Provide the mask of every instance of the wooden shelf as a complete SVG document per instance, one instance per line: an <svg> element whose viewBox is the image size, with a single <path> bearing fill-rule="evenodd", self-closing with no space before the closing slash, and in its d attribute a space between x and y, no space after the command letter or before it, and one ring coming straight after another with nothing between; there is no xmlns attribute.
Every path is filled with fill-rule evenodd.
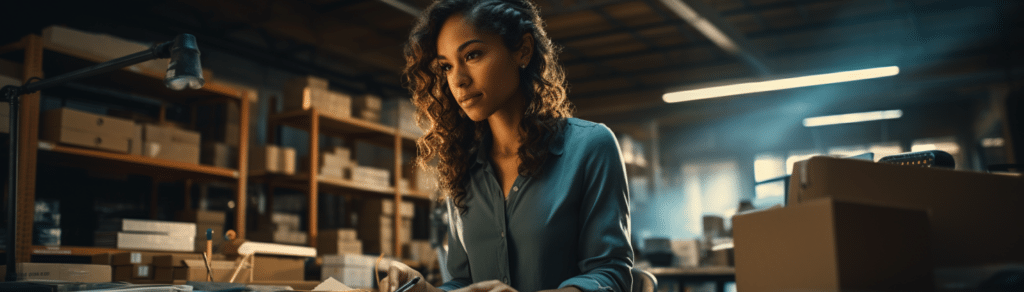
<svg viewBox="0 0 1024 292"><path fill-rule="evenodd" d="M197 90L187 90L177 91L166 88L164 84L165 72L150 70L137 65L128 67L105 74L86 78L81 82L100 85L152 97L159 97L170 101L189 102L210 98L243 100L252 96L256 93L218 83L213 80L207 80L202 88ZM61 70L47 74L52 76L86 67L108 61L104 58L85 52L43 40L43 50L57 53L64 56L47 56L47 58L53 57L60 62L54 62ZM45 70L48 72L56 70Z"/></svg>
<svg viewBox="0 0 1024 292"><path fill-rule="evenodd" d="M336 117L319 114L319 126L322 132L333 136L351 138L367 141L383 147L394 147L396 133L402 137L402 147L408 150L415 150L415 142L418 137L414 134L402 131L395 128L368 121L350 117ZM312 110L295 110L271 115L269 118L270 122L300 129L310 129Z"/></svg>
<svg viewBox="0 0 1024 292"><path fill-rule="evenodd" d="M40 154L48 152L58 155L56 162L68 165L87 168L98 169L105 171L135 173L146 174L159 177L176 178L185 177L194 178L198 176L218 179L236 179L239 175L238 170L175 161L128 154L109 152L98 150L62 145L46 141L39 141L39 150L44 150Z"/></svg>
<svg viewBox="0 0 1024 292"><path fill-rule="evenodd" d="M89 247L67 246L41 246L33 245L31 248L31 254L36 255L74 255L85 256L108 253L128 252L128 250L121 250L113 248L99 247Z"/></svg>
<svg viewBox="0 0 1024 292"><path fill-rule="evenodd" d="M390 186L373 186L357 183L347 179L331 177L319 176L317 180L320 187L331 190L361 194L388 197L394 196L395 188ZM258 175L253 177L253 181L260 181L271 182L275 186L304 190L308 189L308 174L303 173L293 175L269 174ZM403 193L403 197L409 198L427 200L431 199L431 195L426 192L411 190L413 191Z"/></svg>

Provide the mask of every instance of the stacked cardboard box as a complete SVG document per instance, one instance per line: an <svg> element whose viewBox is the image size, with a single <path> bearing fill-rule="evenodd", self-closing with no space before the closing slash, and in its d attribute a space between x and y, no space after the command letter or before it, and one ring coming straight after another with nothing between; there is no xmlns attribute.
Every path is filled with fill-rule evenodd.
<svg viewBox="0 0 1024 292"><path fill-rule="evenodd" d="M308 240L308 233L299 230L301 225L301 219L298 214L280 213L273 213L271 216L270 229L262 229L263 232L258 232L253 234L253 239L260 241L266 241L286 244L305 245Z"/></svg>
<svg viewBox="0 0 1024 292"><path fill-rule="evenodd" d="M200 159L200 150L201 136L198 132L167 126L151 124L143 124L142 131L144 145L142 154L145 156L189 163L198 164Z"/></svg>
<svg viewBox="0 0 1024 292"><path fill-rule="evenodd" d="M214 248L220 246L225 242L224 235L224 228L226 220L226 214L222 211L198 210L186 210L177 213L177 220L184 222L195 222L198 235L195 238L195 251L205 252L206 248L206 233L208 229L212 229L212 244Z"/></svg>
<svg viewBox="0 0 1024 292"><path fill-rule="evenodd" d="M17 263L17 277L19 281L24 280L45 280L75 282L86 283L99 283L110 282L112 278L112 273L111 266L107 265L87 264L38 263ZM5 266L0 266L0 271L6 271Z"/></svg>
<svg viewBox="0 0 1024 292"><path fill-rule="evenodd" d="M352 105L354 116L361 119L379 123L381 120L381 112L383 103L381 97L371 94L358 95L353 100Z"/></svg>
<svg viewBox="0 0 1024 292"><path fill-rule="evenodd" d="M357 233L355 229L349 228L342 228L340 229L327 229L319 231L317 249L319 254L325 255L342 254L362 254L362 242L357 239Z"/></svg>
<svg viewBox="0 0 1024 292"><path fill-rule="evenodd" d="M203 142L202 147L200 161L204 164L225 168L235 168L237 164L237 156L235 152L235 148L227 143L221 142L209 142Z"/></svg>
<svg viewBox="0 0 1024 292"><path fill-rule="evenodd" d="M368 256L352 254L344 254L342 255L327 255L323 256L323 263L321 271L321 280L325 280L332 277L350 287L360 289L366 289L374 287L374 265L377 259L372 256Z"/></svg>
<svg viewBox="0 0 1024 292"><path fill-rule="evenodd" d="M682 267L697 267L700 263L702 252L701 241L697 239L688 239L686 240L672 240L670 243L672 252L674 256L673 262L673 266Z"/></svg>
<svg viewBox="0 0 1024 292"><path fill-rule="evenodd" d="M125 282L152 280L155 273L152 263L154 256L163 255L162 253L144 252L126 252L110 254L110 263L112 267L114 281L127 281Z"/></svg>
<svg viewBox="0 0 1024 292"><path fill-rule="evenodd" d="M256 254L253 259L254 271L254 279L262 281L302 281L305 277L305 262L306 258L302 257L283 256Z"/></svg>
<svg viewBox="0 0 1024 292"><path fill-rule="evenodd" d="M396 121L388 121L388 125L397 127L404 132L413 134L418 136L423 134L423 130L419 128L416 123L416 108L411 99L407 98L388 99L384 104L383 117L395 117ZM397 124L390 124L393 122Z"/></svg>
<svg viewBox="0 0 1024 292"><path fill-rule="evenodd" d="M312 76L307 76L287 80L284 86L284 110L302 110L317 109L322 115L341 118L349 118L352 114L352 99L349 95L339 92L333 91L328 89L328 83L326 80Z"/></svg>
<svg viewBox="0 0 1024 292"><path fill-rule="evenodd" d="M102 223L96 234L96 246L113 247L120 249L135 250L170 251L189 252L194 251L194 244L196 232L196 223L133 219L121 219Z"/></svg>
<svg viewBox="0 0 1024 292"><path fill-rule="evenodd" d="M735 247L736 279L737 289L757 291L932 291L933 284L929 245L928 215L924 210L896 208L823 199L806 203L733 216Z"/></svg>
<svg viewBox="0 0 1024 292"><path fill-rule="evenodd" d="M437 260L437 255L428 240L412 240L404 244L405 250L403 254L405 257L414 261L426 264Z"/></svg>
<svg viewBox="0 0 1024 292"><path fill-rule="evenodd" d="M351 153L350 149L343 147L335 147L330 151L322 152L320 156L319 173L322 176L334 178L349 179L351 170L355 163L351 158Z"/></svg>
<svg viewBox="0 0 1024 292"><path fill-rule="evenodd" d="M390 199L369 199L364 202L359 214L358 235L363 244L364 252L369 253L383 253L390 254L394 252L394 237L397 233L398 235L401 242L410 242L412 238L412 218L414 214L414 206L411 202L403 201L399 209L401 221L397 232L394 229L394 216L395 212L394 201Z"/></svg>
<svg viewBox="0 0 1024 292"><path fill-rule="evenodd" d="M422 192L436 192L438 188L438 180L437 174L435 170L425 170L418 167L414 167L416 168L412 171L413 175L412 175L415 182L415 189Z"/></svg>
<svg viewBox="0 0 1024 292"><path fill-rule="evenodd" d="M176 280L188 280L188 267L184 260L197 260L202 261L202 255L198 253L190 253L186 254L182 254L166 254L153 256L152 261L154 272L153 281L157 283L171 283ZM223 255L215 254L215 260ZM205 282L205 277L200 280Z"/></svg>
<svg viewBox="0 0 1024 292"><path fill-rule="evenodd" d="M46 111L42 114L40 138L55 142L122 153L137 154L142 154L140 143L140 129L133 121L66 108L60 108Z"/></svg>
<svg viewBox="0 0 1024 292"><path fill-rule="evenodd" d="M355 165L351 167L351 180L355 183L365 185L378 187L391 185L391 173L388 169L366 166Z"/></svg>
<svg viewBox="0 0 1024 292"><path fill-rule="evenodd" d="M237 267L239 271L235 278L235 282L242 282L241 279L247 280L254 275L250 275L252 269L247 265L235 261L219 260L213 260L209 262L212 270L212 278L213 282L229 283ZM196 281L207 282L207 272L206 263L201 259L187 259L183 260L184 266L184 272L180 272L186 281ZM177 274L177 269L174 270Z"/></svg>
<svg viewBox="0 0 1024 292"><path fill-rule="evenodd" d="M249 154L250 158L249 168L250 174L257 175L274 173L279 174L291 175L295 173L296 169L296 152L295 148L269 144L262 146L252 146Z"/></svg>

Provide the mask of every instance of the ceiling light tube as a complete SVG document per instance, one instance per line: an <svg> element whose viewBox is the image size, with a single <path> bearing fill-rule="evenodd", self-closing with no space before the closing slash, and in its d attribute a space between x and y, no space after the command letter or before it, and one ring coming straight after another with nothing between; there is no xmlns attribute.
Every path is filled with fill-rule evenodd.
<svg viewBox="0 0 1024 292"><path fill-rule="evenodd" d="M752 82L682 91L667 93L663 95L663 100L668 103L680 102L751 93L772 91L795 88L876 78L892 76L899 74L899 68L895 66L874 68L815 75L756 82Z"/></svg>
<svg viewBox="0 0 1024 292"><path fill-rule="evenodd" d="M859 113L853 113L837 115L813 117L804 119L803 123L805 127L811 127L831 125L844 124L870 121L892 119L899 119L902 115L902 110L888 110L886 111L865 112Z"/></svg>

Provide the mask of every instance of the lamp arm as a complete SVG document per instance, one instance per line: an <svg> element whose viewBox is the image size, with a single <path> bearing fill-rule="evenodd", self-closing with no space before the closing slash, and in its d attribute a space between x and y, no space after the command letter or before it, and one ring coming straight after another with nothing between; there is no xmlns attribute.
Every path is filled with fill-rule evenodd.
<svg viewBox="0 0 1024 292"><path fill-rule="evenodd" d="M104 73L112 71L139 63L159 58L170 58L170 50L173 40L155 45L144 51L121 57L88 67L47 79L29 83L22 87L21 94L26 94L54 86L64 84L74 80Z"/></svg>

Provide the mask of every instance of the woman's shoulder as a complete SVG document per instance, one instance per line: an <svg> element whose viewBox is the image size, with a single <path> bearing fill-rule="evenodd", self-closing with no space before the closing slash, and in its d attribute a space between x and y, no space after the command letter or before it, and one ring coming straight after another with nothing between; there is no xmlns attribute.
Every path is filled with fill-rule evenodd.
<svg viewBox="0 0 1024 292"><path fill-rule="evenodd" d="M564 132L565 143L568 149L590 150L594 150L602 148L613 147L617 151L617 142L613 133L607 126L603 124L576 118L568 118L565 125Z"/></svg>

